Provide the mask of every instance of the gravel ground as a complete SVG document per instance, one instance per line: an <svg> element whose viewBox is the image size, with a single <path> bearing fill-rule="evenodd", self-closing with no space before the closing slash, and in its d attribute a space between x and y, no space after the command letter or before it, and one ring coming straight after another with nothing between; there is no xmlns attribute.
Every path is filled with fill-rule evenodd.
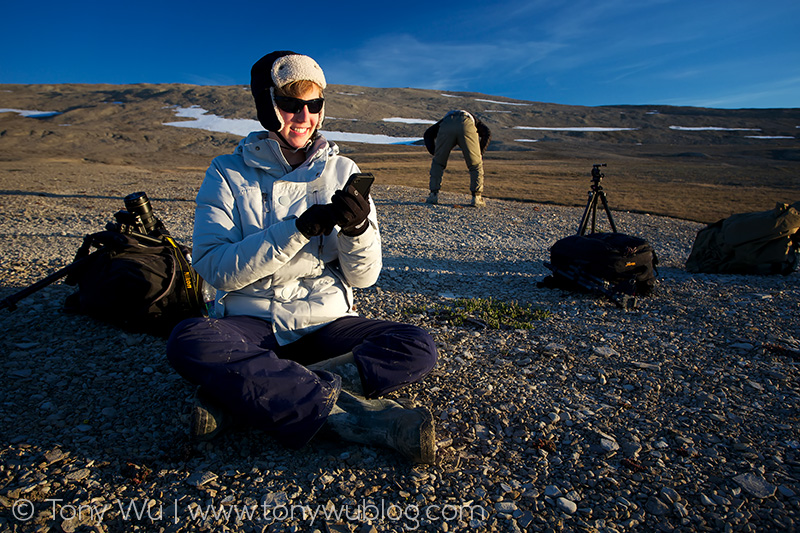
<svg viewBox="0 0 800 533"><path fill-rule="evenodd" d="M415 322L432 332L439 347L440 363L426 380L392 396L429 406L437 422L438 458L436 466L409 466L390 451L318 438L301 451L287 451L261 432L242 430L201 445L188 442L188 412L194 390L167 365L162 338L126 333L59 310L71 288L57 282L23 300L16 311L0 310L2 364L0 375L0 531L288 531L355 532L386 531L747 531L792 530L800 527L800 370L800 274L774 277L689 274L682 268L700 224L638 214L614 213L620 231L649 239L659 255L659 282L653 295L638 300L638 308L625 312L604 298L536 287L549 272L543 265L553 241L575 232L583 209L490 200L484 210L465 208L468 198L443 192L440 206L424 205L424 190L379 186L374 191L384 238L385 271L375 287L358 291L359 311L366 316ZM69 263L85 234L98 231L121 205L122 194L90 197L76 189L53 193L0 193L2 298ZM547 313L528 329L492 329L475 320L457 328L441 314L461 296L527 303ZM193 191L160 184L148 190L155 210L178 240L190 245Z"/></svg>

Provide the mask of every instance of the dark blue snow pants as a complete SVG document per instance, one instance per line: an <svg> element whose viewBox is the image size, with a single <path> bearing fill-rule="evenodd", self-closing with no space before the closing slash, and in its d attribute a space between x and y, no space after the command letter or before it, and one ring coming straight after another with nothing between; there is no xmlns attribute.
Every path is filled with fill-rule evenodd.
<svg viewBox="0 0 800 533"><path fill-rule="evenodd" d="M401 323L357 317L343 317L286 346L278 345L269 321L247 316L231 316L220 319L208 318L191 318L180 323L172 332L167 344L167 356L174 369L187 380L198 386L237 420L264 430L288 447L299 448L308 442L324 423L338 396L340 380L329 372L308 370L304 365L335 357L352 351L366 397L378 397L419 380L430 372L438 358L433 338L419 327Z"/></svg>

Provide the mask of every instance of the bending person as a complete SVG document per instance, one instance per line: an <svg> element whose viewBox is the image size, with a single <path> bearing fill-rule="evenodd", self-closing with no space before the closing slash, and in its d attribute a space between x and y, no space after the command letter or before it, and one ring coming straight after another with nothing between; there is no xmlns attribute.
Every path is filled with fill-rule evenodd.
<svg viewBox="0 0 800 533"><path fill-rule="evenodd" d="M438 194L441 187L443 175L450 153L456 145L460 147L469 171L470 179L470 190L472 194L471 206L476 207L485 207L485 202L482 197L484 186L483 154L490 141L491 133L488 127L468 112L463 110L452 110L436 123L426 130L423 137L427 149L433 157L430 169L430 176L429 185L430 193L425 202L432 204L438 204Z"/></svg>

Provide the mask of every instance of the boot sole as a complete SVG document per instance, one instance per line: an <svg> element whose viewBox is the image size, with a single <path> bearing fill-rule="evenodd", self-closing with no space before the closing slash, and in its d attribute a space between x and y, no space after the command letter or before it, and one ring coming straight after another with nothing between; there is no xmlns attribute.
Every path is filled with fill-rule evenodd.
<svg viewBox="0 0 800 533"><path fill-rule="evenodd" d="M423 464L435 464L436 449L435 438L435 428L432 415L428 409L424 408L418 408L413 410L419 413L423 416L423 420L420 426L420 457L414 459Z"/></svg>

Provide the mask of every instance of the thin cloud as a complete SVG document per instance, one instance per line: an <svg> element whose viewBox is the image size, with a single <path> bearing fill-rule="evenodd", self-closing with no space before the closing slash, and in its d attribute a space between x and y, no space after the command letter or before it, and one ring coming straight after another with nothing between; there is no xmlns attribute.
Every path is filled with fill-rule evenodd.
<svg viewBox="0 0 800 533"><path fill-rule="evenodd" d="M402 35L386 35L369 41L346 60L328 62L325 68L331 79L337 79L341 83L382 87L418 87L434 89L472 90L475 85L492 77L503 77L506 82L509 76L518 74L559 49L559 44L533 41L520 43L501 42L463 43L448 43L424 42L408 34Z"/></svg>

